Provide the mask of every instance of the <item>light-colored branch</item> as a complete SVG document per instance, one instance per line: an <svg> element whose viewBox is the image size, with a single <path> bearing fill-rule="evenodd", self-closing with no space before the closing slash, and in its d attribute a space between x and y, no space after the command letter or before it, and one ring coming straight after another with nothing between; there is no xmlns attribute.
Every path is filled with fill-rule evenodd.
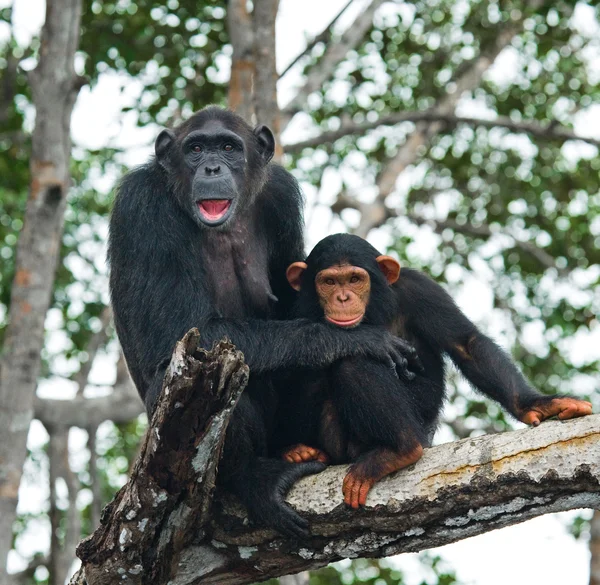
<svg viewBox="0 0 600 585"><path fill-rule="evenodd" d="M296 113L305 110L309 95L319 89L331 78L335 70L349 52L357 47L363 40L366 33L372 26L375 12L386 0L371 0L370 4L359 14L338 41L329 43L323 55L319 61L309 72L302 87L282 111L284 127Z"/></svg>
<svg viewBox="0 0 600 585"><path fill-rule="evenodd" d="M132 383L128 382L128 387L125 389L116 384L113 393L107 396L74 400L65 400L34 398L34 416L46 426L50 426L55 428L76 426L85 429L96 426L106 420L111 420L117 424L127 422L135 418L144 412L143 404L132 387Z"/></svg>
<svg viewBox="0 0 600 585"><path fill-rule="evenodd" d="M94 425L87 428L88 436L87 446L90 453L90 458L88 466L92 496L90 520L93 527L98 526L100 521L102 504L102 496L100 486L100 479L98 474L97 459L97 453L96 440L98 427Z"/></svg>
<svg viewBox="0 0 600 585"><path fill-rule="evenodd" d="M378 120L358 123L344 123L338 130L325 131L319 135L299 142L284 145L285 152L290 154L299 153L306 148L315 148L324 144L329 144L343 137L353 135L362 135L371 130L385 126L392 126L404 122L443 122L448 128L463 124L476 127L495 128L503 128L516 133L525 133L541 140L556 141L560 143L572 140L582 141L600 148L600 139L590 137L580 136L570 129L553 123L545 124L531 120L514 120L506 116L499 116L493 119L484 119L460 116L452 114L444 114L427 110L420 112L396 112L382 117Z"/></svg>
<svg viewBox="0 0 600 585"><path fill-rule="evenodd" d="M323 31L317 35L308 43L304 50L293 59L280 74L280 79L284 76L304 57L309 54L316 45L320 43L326 43L330 41L333 33L333 27L354 1L355 0L349 0L341 9Z"/></svg>
<svg viewBox="0 0 600 585"><path fill-rule="evenodd" d="M50 585L63 585L69 574L69 570L74 558L73 552L81 534L81 521L79 511L76 505L76 501L80 486L76 474L72 471L69 461L69 430L65 428L55 429L49 428L50 437L49 450L50 476L49 480L50 488L50 504L51 540L49 565ZM58 505L56 487L56 483L59 478L63 479L67 488L69 504L63 521L63 513ZM62 531L63 539L59 538Z"/></svg>
<svg viewBox="0 0 600 585"><path fill-rule="evenodd" d="M12 527L15 516L19 485L26 453L26 439L33 412L33 402L41 364L40 357L44 339L44 323L51 296L60 248L66 203L70 182L69 168L71 144L70 135L70 118L82 81L75 73L73 60L80 40L81 0L54 0L46 3L46 18L42 30L38 65L30 74L30 82L36 113L30 164L31 181L24 221L17 246L15 273L11 288L11 300L0 371L0 583L8 582L6 571L6 556L12 545Z"/></svg>

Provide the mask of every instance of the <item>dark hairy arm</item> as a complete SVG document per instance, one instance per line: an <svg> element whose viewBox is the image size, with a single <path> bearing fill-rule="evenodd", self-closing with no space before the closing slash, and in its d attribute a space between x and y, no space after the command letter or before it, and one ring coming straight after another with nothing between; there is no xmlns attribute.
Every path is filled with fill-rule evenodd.
<svg viewBox="0 0 600 585"><path fill-rule="evenodd" d="M591 413L589 403L571 398L544 395L530 385L507 353L482 332L463 314L443 288L423 274L407 269L401 275L398 288L399 302L408 308L410 324L430 344L439 351L448 354L466 378L477 389L499 403L515 417L521 421L536 424L545 418L563 413L562 419Z"/></svg>
<svg viewBox="0 0 600 585"><path fill-rule="evenodd" d="M346 330L323 323L315 323L306 319L299 319L279 321L275 320L242 320L211 318L201 328L201 344L208 346L223 337L228 337L242 351L251 370L260 373L295 368L308 368L321 369L344 357L360 355L387 363L391 369L406 362L403 354L406 348L405 342L379 327L362 326L356 329Z"/></svg>

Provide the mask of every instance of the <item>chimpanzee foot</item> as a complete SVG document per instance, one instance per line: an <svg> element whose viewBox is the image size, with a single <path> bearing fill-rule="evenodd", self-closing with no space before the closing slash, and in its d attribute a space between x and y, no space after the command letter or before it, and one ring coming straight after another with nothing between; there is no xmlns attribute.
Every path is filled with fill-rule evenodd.
<svg viewBox="0 0 600 585"><path fill-rule="evenodd" d="M285 496L294 483L304 476L317 473L325 469L325 465L317 461L313 461L299 464L276 460L263 460L264 463L253 472L252 490L246 491L244 498L250 517L257 522L275 530L288 537L305 540L310 537L308 521L302 517L285 502Z"/></svg>
<svg viewBox="0 0 600 585"><path fill-rule="evenodd" d="M311 447L304 444L297 444L285 450L282 454L283 459L291 463L299 463L313 461L318 461L324 464L328 464L329 458L325 452L317 448Z"/></svg>
<svg viewBox="0 0 600 585"><path fill-rule="evenodd" d="M419 443L413 448L406 452L394 450L382 447L374 449L362 455L350 468L344 479L342 488L345 504L355 509L365 505L368 493L377 481L390 474L416 462L420 459L423 453L423 448Z"/></svg>
<svg viewBox="0 0 600 585"><path fill-rule="evenodd" d="M521 421L534 426L538 426L543 420L555 416L562 420L565 420L592 414L592 406L590 402L585 401L569 397L564 397L560 398L555 398L543 403L534 406L527 411L520 417Z"/></svg>
<svg viewBox="0 0 600 585"><path fill-rule="evenodd" d="M355 509L365 505L368 493L376 482L374 478L367 477L357 474L351 470L344 478L342 492L343 490L344 500L345 504Z"/></svg>

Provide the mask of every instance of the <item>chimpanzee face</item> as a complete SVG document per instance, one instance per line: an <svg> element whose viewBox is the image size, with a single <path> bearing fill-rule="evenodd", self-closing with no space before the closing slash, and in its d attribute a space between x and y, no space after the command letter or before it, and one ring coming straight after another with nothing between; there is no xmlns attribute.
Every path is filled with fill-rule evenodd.
<svg viewBox="0 0 600 585"><path fill-rule="evenodd" d="M349 328L358 326L366 316L371 298L372 286L371 277L365 267L352 265L348 262L341 260L339 262L323 267L318 266L313 284L318 302L323 312L324 318L327 322L340 327ZM370 260L376 262L389 286L399 278L400 266L395 259L389 256L381 255ZM303 285L311 287L311 283L304 283L302 278L303 272L309 268L305 262L295 262L289 266L286 273L289 283L294 289L300 291Z"/></svg>
<svg viewBox="0 0 600 585"><path fill-rule="evenodd" d="M179 202L200 227L225 227L231 218L261 190L266 175L265 169L274 152L274 139L270 130L264 125L253 131L248 127L229 128L226 119L191 119L176 131L163 130L156 140L155 149L158 162L168 172Z"/></svg>
<svg viewBox="0 0 600 585"><path fill-rule="evenodd" d="M317 295L327 321L341 327L353 327L358 325L364 317L369 300L371 284L368 272L360 267L345 264L338 266L333 266L320 271L316 275L315 284Z"/></svg>

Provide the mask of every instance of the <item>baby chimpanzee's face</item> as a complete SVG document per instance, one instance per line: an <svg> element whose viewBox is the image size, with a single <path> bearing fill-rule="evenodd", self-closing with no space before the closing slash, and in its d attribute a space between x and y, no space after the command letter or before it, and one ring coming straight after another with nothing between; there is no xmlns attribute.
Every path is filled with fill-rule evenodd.
<svg viewBox="0 0 600 585"><path fill-rule="evenodd" d="M358 325L364 317L369 300L371 285L369 274L366 270L360 267L343 264L344 265L333 266L320 271L316 276L315 285L320 304L324 311L325 319L332 324L342 327L353 327Z"/></svg>

